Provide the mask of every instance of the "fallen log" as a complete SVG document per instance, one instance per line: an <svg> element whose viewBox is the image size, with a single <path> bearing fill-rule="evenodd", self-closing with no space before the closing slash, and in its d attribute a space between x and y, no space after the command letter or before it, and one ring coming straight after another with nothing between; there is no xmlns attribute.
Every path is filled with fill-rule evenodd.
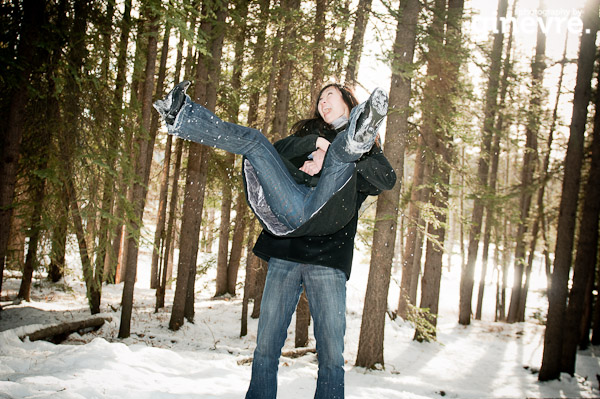
<svg viewBox="0 0 600 399"><path fill-rule="evenodd" d="M90 318L81 320L62 323L45 327L30 333L24 334L18 337L22 340L29 338L30 341L45 340L53 343L58 344L67 339L69 335L75 332L82 334L97 330L103 325L105 321L110 321L112 317L102 316L97 316Z"/></svg>
<svg viewBox="0 0 600 399"><path fill-rule="evenodd" d="M301 349L297 349L289 351L282 352L281 356L289 358L298 358L308 353L316 353L316 349L314 348L299 348ZM253 357L248 357L250 358L245 358L237 361L237 365L242 365L252 363L253 359Z"/></svg>

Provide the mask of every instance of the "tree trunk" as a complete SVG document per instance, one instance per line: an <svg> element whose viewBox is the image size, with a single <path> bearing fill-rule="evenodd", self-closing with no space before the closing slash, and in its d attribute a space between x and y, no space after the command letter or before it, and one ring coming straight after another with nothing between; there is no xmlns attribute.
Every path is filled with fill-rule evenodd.
<svg viewBox="0 0 600 399"><path fill-rule="evenodd" d="M358 73L358 69L363 48L364 39L371 11L372 0L359 0L358 7L356 13L353 36L350 47L345 79L345 85L353 89L356 85Z"/></svg>
<svg viewBox="0 0 600 399"><path fill-rule="evenodd" d="M528 259L528 273L530 273L533 263L537 246L537 241L539 233L541 227L544 244L543 252L547 267L550 263L549 256L549 252L547 248L546 229L546 219L544 199L546 185L550 178L549 166L554 133L558 119L558 108L559 106L565 67L567 60L567 53L568 33L565 38L565 42L557 91L550 130L548 136L546 147L547 151L544 158L540 173L540 179L542 183L537 194L537 216L534 221L531 236L530 251ZM550 274L547 269L547 279L550 280Z"/></svg>
<svg viewBox="0 0 600 399"><path fill-rule="evenodd" d="M296 310L295 341L295 348L307 347L309 342L309 334L308 327L310 323L310 312L308 300L306 293L306 290L303 290L298 303Z"/></svg>
<svg viewBox="0 0 600 399"><path fill-rule="evenodd" d="M585 302L591 291L589 284L593 281L597 262L600 212L600 162L600 95L596 93L594 124L591 152L591 164L585 190L583 208L579 230L572 285L568 300L567 310L563 327L564 337L562 352L561 370L574 376L575 370L577 347L583 332L587 333L587 328L581 328L588 325L584 321Z"/></svg>
<svg viewBox="0 0 600 399"><path fill-rule="evenodd" d="M135 160L135 180L132 190L133 214L129 222L132 230L128 239L128 248L125 258L126 275L121 302L122 309L119 333L119 338L126 338L130 336L131 319L133 307L134 286L136 281L138 252L140 243L140 233L145 205L150 168L156 132L151 130L152 118L152 99L154 88L154 78L157 56L157 39L159 16L153 10L152 0L148 0L143 10L145 15L149 19L146 67L142 88L142 107L140 127L135 140L137 152Z"/></svg>
<svg viewBox="0 0 600 399"><path fill-rule="evenodd" d="M8 246L15 185L17 174L20 149L24 128L25 105L28 101L29 93L27 88L32 73L42 61L42 57L36 57L36 51L42 28L45 20L46 6L44 1L36 0L24 0L23 5L23 20L16 54L15 65L21 66L15 77L15 86L11 93L10 108L6 130L0 133L0 173L2 177L0 185L0 292L1 292L7 246Z"/></svg>
<svg viewBox="0 0 600 399"><path fill-rule="evenodd" d="M253 312L252 310L251 318L255 319L259 318L260 314L260 310L262 297L264 289L266 278L268 270L268 263L261 259L257 258L256 279L255 289Z"/></svg>
<svg viewBox="0 0 600 399"><path fill-rule="evenodd" d="M158 288L160 283L159 266L161 249L164 248L165 225L167 204L169 174L170 172L170 162L173 137L168 134L160 182L159 203L151 267L150 279L150 288ZM169 39L171 28L170 22L166 24L161 51L161 58L157 83L156 93L158 97L162 96L164 91L164 84L169 45ZM151 128L153 132L158 129L158 113L152 113L152 126Z"/></svg>
<svg viewBox="0 0 600 399"><path fill-rule="evenodd" d="M326 44L325 39L326 28L325 21L325 15L327 11L327 0L316 0L315 21L313 27L313 34L314 40L312 54L313 59L312 66L311 95L311 104L316 104L318 99L317 97L323 84L324 77L325 55Z"/></svg>
<svg viewBox="0 0 600 399"><path fill-rule="evenodd" d="M417 243L421 235L419 230L420 212L420 207L419 202L422 190L421 186L423 182L424 162L424 153L422 147L422 137L419 137L415 160L414 173L408 214L409 226L407 230L407 235L405 249L402 259L402 273L397 315L404 320L407 320L409 304L414 304L411 300L411 288L413 280L414 265L417 257L417 250L423 248ZM415 279L415 284L419 281ZM420 264L420 255L419 258L419 266Z"/></svg>
<svg viewBox="0 0 600 399"><path fill-rule="evenodd" d="M214 112L216 110L217 98L217 88L220 82L220 72L224 38L226 27L225 21L227 16L228 4L228 0L221 0L212 4L216 18L212 24L211 29L211 43L210 50L211 58L206 60L206 86L200 86L200 89L205 88L206 92L206 108ZM188 287L184 315L188 321L193 322L194 316L196 263L194 263L188 279ZM199 214L202 215L202 211L204 200L204 194L208 172L208 163L213 151L206 151L206 155L202 159L203 167L201 185L201 194L202 200L200 204ZM199 230L194 235L196 254L198 248Z"/></svg>
<svg viewBox="0 0 600 399"><path fill-rule="evenodd" d="M166 218L168 194L168 190L173 137L172 135L167 135L167 139L165 147L165 151L161 174L160 183L159 200L157 220L154 241L151 264L150 283L150 288L159 288L161 278L159 265L165 254L165 234Z"/></svg>
<svg viewBox="0 0 600 399"><path fill-rule="evenodd" d="M51 261L49 268L48 276L52 282L57 282L64 276L65 262L66 247L68 224L69 204L65 188L60 186L59 193L57 215L56 222L52 229L52 238Z"/></svg>
<svg viewBox="0 0 600 399"><path fill-rule="evenodd" d="M30 178L30 189L33 189L33 204L32 215L30 220L28 248L23 274L19 291L17 297L30 302L30 295L33 273L37 265L37 251L39 242L41 215L43 207L43 202L45 195L45 179L32 175ZM47 159L43 154L42 159Z"/></svg>
<svg viewBox="0 0 600 399"><path fill-rule="evenodd" d="M224 163L225 169L223 173L221 184L221 196L220 223L219 232L219 241L217 261L217 265L216 288L215 297L221 296L226 294L228 290L228 269L229 239L231 214L231 207L233 202L231 185L229 177L234 166L235 158L235 154L226 153Z"/></svg>
<svg viewBox="0 0 600 399"><path fill-rule="evenodd" d="M519 222L517 228L514 276L513 286L507 321L511 323L525 321L526 291L528 278L523 288L522 278L526 263L525 235L528 227L532 195L533 191L531 187L537 163L538 149L537 136L539 132L541 111L541 105L543 93L543 75L545 68L545 59L546 37L540 25L538 27L535 59L532 65L532 96L530 101L526 131L526 145L523 158L523 166L521 176L520 213ZM530 274L530 268L527 273Z"/></svg>
<svg viewBox="0 0 600 399"><path fill-rule="evenodd" d="M590 101L591 91L591 82L597 48L595 43L598 25L599 0L588 0L583 15L583 34L581 38L576 83L573 102L573 112L567 151L564 164L565 166L558 222L554 267L551 286L549 293L549 304L542 362L539 377L540 382L560 378L563 335L570 268L572 259L573 241L578 203L585 131L587 116L587 108Z"/></svg>
<svg viewBox="0 0 600 399"><path fill-rule="evenodd" d="M196 269L196 261L199 243L199 238L208 164L210 153L206 147L198 143L191 142L189 146L188 167L184 198L178 271L174 302L169 326L170 330L177 330L183 325L184 317L189 321L193 321L194 313L194 293ZM200 57L196 72L196 85L194 89L194 99L197 103L204 104L209 110L214 111L216 104L216 88L219 78L219 66L221 61L224 25L226 13L226 1L218 4L212 4L213 11L217 13L217 20L207 19L201 25L201 30L210 37L211 52L212 56L210 74L204 58ZM213 32L213 26L219 28Z"/></svg>
<svg viewBox="0 0 600 399"><path fill-rule="evenodd" d="M396 239L400 197L404 169L405 135L408 130L409 106L411 95L411 76L416 38L417 21L421 6L418 0L408 0L400 3L400 11L401 18L398 22L394 50L392 83L390 89L390 111L387 123L387 132L400 132L396 135L386 134L385 150L387 158L396 172L397 182L393 189L380 194L377 201L376 218L368 283L364 306L356 365L372 369L377 364L384 365L383 349L385 317L387 310L387 300Z"/></svg>
<svg viewBox="0 0 600 399"><path fill-rule="evenodd" d="M498 0L497 25L497 31L494 35L488 81L485 100L483 135L477 174L480 187L483 195L487 194L489 168L490 150L492 141L494 121L497 109L497 100L501 67L502 51L504 34L501 29L502 19L506 17L508 5L508 0ZM463 325L470 325L472 310L472 297L476 264L482 227L484 204L483 196L477 195L474 201L470 231L467 263L461 274L459 313L459 323Z"/></svg>
<svg viewBox="0 0 600 399"><path fill-rule="evenodd" d="M251 296L251 292L255 282L255 271L253 266L258 259L252 254L251 246L255 238L255 230L256 218L253 217L249 225L248 242L248 248L246 258L246 272L244 284L244 290L242 302L242 309L241 324L240 337L246 336L248 332L247 324L248 316L248 307Z"/></svg>
<svg viewBox="0 0 600 399"><path fill-rule="evenodd" d="M236 213L235 225L232 240L231 254L230 254L227 268L228 272L227 279L227 283L228 287L227 292L234 297L236 294L236 287L239 268L242 254L246 222L248 207L246 203L245 195L242 188L238 192L238 196L235 209Z"/></svg>
<svg viewBox="0 0 600 399"><path fill-rule="evenodd" d="M117 137L125 138L120 133L120 129L123 121L122 115L124 88L127 83L126 79L127 61L127 50L132 24L131 16L132 0L125 0L124 7L124 13L121 21L120 28L119 52L117 60L117 72L115 83L111 124L111 134ZM123 200L117 196L112 214L114 218L118 220L112 227L112 243L105 261L104 272L104 280L110 283L116 283L120 281L120 276L117 272L120 256L121 245L123 233L123 223L119 220L123 217L124 211L124 205ZM114 183L117 187L117 192L122 193L126 191L123 174L125 165L121 163L120 168L119 176ZM119 147L112 150L117 151Z"/></svg>
<svg viewBox="0 0 600 399"><path fill-rule="evenodd" d="M300 7L300 0L283 0L283 7L285 14L285 22L283 36L285 39L285 45L280 57L279 73L277 87L277 99L275 103L275 112L272 130L272 138L276 140L285 137L288 132L288 122L289 106L291 97L290 90L290 85L292 76L293 68L296 63L297 39L296 14Z"/></svg>
<svg viewBox="0 0 600 399"><path fill-rule="evenodd" d="M440 34L443 30L443 24L434 22L432 30L433 40L441 40L432 49L442 51L442 58L428 59L428 73L436 79L428 85L425 94L428 98L426 104L431 104L435 107L436 113L424 115L424 141L434 154L431 164L430 184L433 184L430 200L438 223L429 223L426 257L422 282L421 308L430 309L426 317L434 330L430 333L435 337L439 302L439 296L442 268L442 260L445 244L445 226L448 208L450 173L450 165L453 161L451 128L453 121L447 118L452 115L454 108L452 98L457 95L457 82L459 70L462 61L461 52L461 27L465 0L448 0L448 6L445 35ZM445 0L436 0L434 13L440 18L444 16ZM432 339L417 328L414 338L419 341Z"/></svg>
<svg viewBox="0 0 600 399"><path fill-rule="evenodd" d="M177 138L176 142L175 157L176 159L174 169L172 190L168 216L167 228L165 236L164 253L161 274L161 279L159 282L159 286L156 292L157 299L156 302L156 311L160 308L164 307L165 294L169 278L169 268L171 256L171 251L173 247L175 223L175 215L178 199L180 169L181 163L183 144L183 139Z"/></svg>
<svg viewBox="0 0 600 399"><path fill-rule="evenodd" d="M492 228L496 225L495 208L492 204L488 203L485 210L486 215L484 237L482 256L482 269L479 284L475 319L481 320L483 301L487 272L489 261L489 249L491 238ZM504 117L504 110L499 108L492 141L491 150L491 162L489 176L489 188L490 196L495 195L496 191L500 151L500 137L505 128ZM502 77L500 85L500 95L499 104L504 108L505 101L508 91L509 86L508 81L509 77L512 73L512 64L511 60L514 28L514 23L511 21L507 42L507 46L503 66ZM515 16L518 1L514 1L511 15ZM498 251L497 246L495 251ZM496 268L499 265L495 264Z"/></svg>

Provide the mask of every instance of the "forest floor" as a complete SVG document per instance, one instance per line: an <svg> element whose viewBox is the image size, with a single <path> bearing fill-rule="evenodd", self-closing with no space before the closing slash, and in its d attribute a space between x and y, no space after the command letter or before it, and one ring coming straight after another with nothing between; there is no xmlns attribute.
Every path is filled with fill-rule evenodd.
<svg viewBox="0 0 600 399"><path fill-rule="evenodd" d="M84 285L78 276L69 276L61 283L52 285L38 276L33 287L31 302L13 303L20 281L16 278L4 278L0 322L0 398L54 398L58 399L93 398L243 398L249 382L251 371L250 362L256 337L257 320L249 319L247 336L240 338L241 291L237 297L214 299L214 266L198 279L196 286L195 324L187 323L176 333L168 329L170 307L154 313L155 290L148 289L148 253L141 257L130 338L118 339L122 284L103 287L102 315L113 318L99 330L81 335L75 333L59 346L43 341L21 342L18 336L45 325L89 317ZM357 353L363 303L368 271L367 250L357 253L348 289L346 349L346 398L514 398L599 397L600 347L579 352L575 377L563 374L560 381L538 383L536 372L541 364L544 328L536 316L545 313L546 301L533 286L527 322L514 324L493 322L494 286L488 286L483 320L464 327L457 324L459 267L444 271L436 342L420 343L413 340L414 327L408 322L386 318L384 351L385 369L368 370L354 366ZM312 398L316 384L317 356L310 353L295 359L282 357L280 364L278 397L282 399ZM393 279L389 305L394 306L398 297L397 285ZM293 350L293 323L284 350ZM534 272L538 287L543 287L542 274ZM167 292L166 304L172 303L173 290ZM214 261L210 255L204 255L204 261Z"/></svg>

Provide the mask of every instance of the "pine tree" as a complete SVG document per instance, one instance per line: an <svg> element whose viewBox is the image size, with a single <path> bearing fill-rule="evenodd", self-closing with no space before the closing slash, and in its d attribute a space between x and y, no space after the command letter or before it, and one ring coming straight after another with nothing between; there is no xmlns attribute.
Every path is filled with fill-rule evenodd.
<svg viewBox="0 0 600 399"><path fill-rule="evenodd" d="M411 95L411 68L413 61L416 39L417 24L421 6L418 0L407 0L400 3L399 16L392 59L393 71L390 92L390 110L388 115L385 153L396 173L397 183L393 189L380 194L377 204L375 229L372 248L370 269L362 321L356 366L371 368L378 364L384 364L383 348L385 319L387 310L387 299L395 248L400 197L404 166L405 138L408 130L409 106Z"/></svg>
<svg viewBox="0 0 600 399"><path fill-rule="evenodd" d="M567 151L564 163L565 167L560 205L560 213L558 222L554 269L552 275L552 281L549 293L549 305L544 344L542 363L539 376L541 382L560 378L563 337L568 290L569 275L571 267L574 232L582 165L584 136L587 116L587 108L590 101L591 91L591 81L597 48L595 42L598 29L598 16L600 1L596 0L588 0L583 15L583 33L581 37L576 84L574 96L572 120Z"/></svg>
<svg viewBox="0 0 600 399"><path fill-rule="evenodd" d="M502 52L504 33L501 28L501 19L506 17L508 5L508 0L498 0L497 26L493 41L488 81L485 100L484 121L481 154L478 164L478 182L485 191L488 184L490 151L492 140L494 123L496 112ZM484 203L481 197L477 196L474 201L469 239L467 263L461 274L459 317L459 323L463 325L470 324L472 309L472 295L475 269L478 252L483 219Z"/></svg>

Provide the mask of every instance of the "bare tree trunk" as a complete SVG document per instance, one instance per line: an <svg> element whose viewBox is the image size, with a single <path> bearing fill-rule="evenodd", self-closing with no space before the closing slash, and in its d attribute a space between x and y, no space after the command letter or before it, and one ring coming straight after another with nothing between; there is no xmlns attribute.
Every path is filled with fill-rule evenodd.
<svg viewBox="0 0 600 399"><path fill-rule="evenodd" d="M45 179L39 177L32 174L30 178L30 187L33 191L33 204L32 215L30 219L28 249L23 272L20 288L17 297L30 302L30 296L33 273L37 264L37 252L40 234L40 224L43 206L43 202L45 195ZM41 159L46 160L47 156L41 155ZM45 152L48 153L47 146ZM44 165L41 165L43 170ZM44 150L40 153L43 154Z"/></svg>
<svg viewBox="0 0 600 399"><path fill-rule="evenodd" d="M418 0L408 0L400 3L400 11L401 18L398 22L394 47L392 83L390 89L390 111L387 123L387 132L400 132L396 135L386 134L385 150L387 158L396 172L397 182L394 188L379 195L377 204L375 230L374 234L369 275L363 313L356 366L372 368L377 364L384 364L383 350L384 328L392 263L394 258L401 187L404 171L405 134L408 130L409 106L411 95L411 75L407 76L405 71L411 71L415 49L417 21L421 6Z"/></svg>
<svg viewBox="0 0 600 399"><path fill-rule="evenodd" d="M563 329L564 337L562 352L561 370L573 376L575 372L575 367L577 351L577 346L583 333L588 336L587 324L584 318L585 303L591 292L597 261L599 238L600 202L600 153L600 95L596 92L594 125L591 149L591 163L585 193L581 222L579 228L578 241L574 266L572 286L569 296L567 310Z"/></svg>
<svg viewBox="0 0 600 399"><path fill-rule="evenodd" d="M532 96L530 101L526 131L526 146L523 158L523 165L521 177L520 214L519 223L517 229L514 276L514 280L507 322L524 322L528 279L526 279L525 287L522 286L523 273L526 263L525 235L528 228L532 195L533 191L531 187L537 163L538 149L537 136L539 132L543 91L543 75L545 68L545 59L546 37L540 24L538 28L535 59L532 65Z"/></svg>
<svg viewBox="0 0 600 399"><path fill-rule="evenodd" d="M236 214L235 225L233 233L231 251L227 268L228 272L227 277L228 293L234 297L236 294L236 287L238 274L242 253L248 208L243 190L239 190L235 208Z"/></svg>
<svg viewBox="0 0 600 399"><path fill-rule="evenodd" d="M566 56L567 52L568 34L566 34L565 42L557 91L550 130L548 136L546 147L547 151L544 158L540 173L541 186L538 190L537 201L537 216L534 221L531 235L532 237L530 247L530 251L528 259L528 273L530 273L533 263L537 246L537 241L540 228L541 228L544 241L544 246L543 253L547 267L546 272L548 282L551 277L549 270L550 263L546 235L546 220L544 198L546 185L550 178L549 167L550 163L551 149L555 130L558 118L558 108L559 106L565 67L567 60Z"/></svg>
<svg viewBox="0 0 600 399"><path fill-rule="evenodd" d="M415 160L414 173L408 214L409 224L407 232L407 240L403 259L401 283L397 315L406 321L408 314L408 305L415 303L410 301L411 297L411 290L415 260L418 248L423 249L418 243L420 235L419 229L420 211L419 202L422 190L421 186L423 182L424 162L424 153L422 147L422 137L419 137ZM415 283L419 282L415 278Z"/></svg>
<svg viewBox="0 0 600 399"><path fill-rule="evenodd" d="M268 263L261 259L258 259L256 274L256 279L253 312L252 310L251 318L256 319L260 317L260 312L261 302L268 270Z"/></svg>
<svg viewBox="0 0 600 399"><path fill-rule="evenodd" d="M295 340L295 347L299 348L308 346L309 340L309 334L308 327L310 323L310 313L308 300L306 294L306 290L303 290L298 303L296 310Z"/></svg>
<svg viewBox="0 0 600 399"><path fill-rule="evenodd" d="M428 309L430 314L426 316L434 329L432 335L436 335L437 316L439 304L439 296L442 268L442 259L445 246L445 226L448 208L450 173L450 165L453 161L451 127L453 120L445 119L453 113L453 101L449 100L456 95L458 74L462 60L461 53L462 33L461 29L464 7L464 0L449 0L448 5L445 36L440 36L439 26L435 25L432 32L435 40L441 39L443 56L441 61L447 65L441 65L440 60L427 60L432 69L427 72L437 77L435 84L435 94L431 92L425 95L432 97L427 101L432 101L439 114L429 115L426 120L427 125L424 129L424 140L434 153L429 181L434 184L430 198L430 203L434 206L436 218L439 223L429 223L428 230L427 248L422 283L422 291L420 307ZM443 15L445 1L436 0L435 13ZM431 339L417 329L414 338L419 341Z"/></svg>
<svg viewBox="0 0 600 399"><path fill-rule="evenodd" d="M38 0L25 0L22 5L24 14L16 56L15 64L21 66L15 77L15 87L11 94L10 108L6 130L0 133L0 173L2 177L0 185L0 292L1 292L7 246L8 246L15 185L16 181L21 144L24 128L25 106L28 100L29 92L26 88L29 84L30 77L37 64L42 62L42 57L36 57L36 50L41 32L45 19L45 2Z"/></svg>
<svg viewBox="0 0 600 399"><path fill-rule="evenodd" d="M152 0L148 0L144 12L149 19L148 36L148 47L145 72L142 89L142 108L140 128L136 138L137 156L135 160L135 172L136 178L132 190L133 214L129 222L132 227L131 233L128 239L128 248L125 258L126 277L125 279L121 304L122 308L119 333L119 338L126 338L130 336L131 319L133 307L134 286L136 281L138 253L140 242L140 234L149 178L150 168L156 132L152 130L152 99L154 88L154 78L157 55L157 38L159 17L153 10Z"/></svg>
<svg viewBox="0 0 600 399"><path fill-rule="evenodd" d="M288 122L289 106L291 97L290 90L290 86L295 59L295 55L297 44L297 36L296 19L295 15L300 6L300 0L283 0L283 7L285 14L285 21L283 34L285 38L285 45L281 54L277 87L277 99L275 103L275 113L273 122L272 133L273 139L280 139L286 136L288 131Z"/></svg>
<svg viewBox="0 0 600 399"><path fill-rule="evenodd" d="M345 85L349 87L354 88L356 84L358 73L358 69L363 48L364 39L371 11L372 0L359 0L358 7L356 13L353 36L350 47L348 62L346 69Z"/></svg>
<svg viewBox="0 0 600 399"><path fill-rule="evenodd" d="M313 55L312 70L311 93L311 104L315 104L322 85L323 85L324 75L325 56L324 52L326 47L325 38L326 27L325 22L325 16L327 9L327 0L316 0L316 4L315 21L313 27L313 35L314 39L312 55Z"/></svg>
<svg viewBox="0 0 600 399"><path fill-rule="evenodd" d="M131 16L132 0L126 0L124 4L124 13L121 21L120 28L119 52L117 60L117 72L114 92L110 134L120 138L120 129L122 122L122 114L124 89L126 82L127 56L127 50L132 23ZM104 281L114 283L121 278L117 273L123 228L122 222L118 221L111 226L112 230L112 244L106 257L104 268ZM121 218L123 214L123 200L117 197L112 212L113 217ZM123 169L124 165L121 165L119 177L113 184L117 186L117 192L123 192L124 186ZM117 152L118 147L112 150Z"/></svg>
<svg viewBox="0 0 600 399"><path fill-rule="evenodd" d="M344 58L346 50L346 41L348 26L348 22L350 19L350 12L349 10L350 0L340 0L344 2L339 8L335 3L332 7L334 14L333 23L334 31L340 24L340 31L337 39L335 42L334 54L331 67L332 75L338 79L342 76L343 70Z"/></svg>
<svg viewBox="0 0 600 399"><path fill-rule="evenodd" d="M228 272L227 268L228 264L229 244L230 222L231 217L232 195L232 190L228 175L230 175L234 165L235 159L235 154L229 153L225 157L224 167L225 166L224 174L221 185L221 203L220 216L219 239L217 262L216 288L215 297L221 296L226 294L228 290Z"/></svg>
<svg viewBox="0 0 600 399"><path fill-rule="evenodd" d="M64 187L59 187L59 193L57 215L56 222L52 230L52 238L51 261L49 268L49 277L52 282L58 282L64 275L66 247L68 223L69 205L67 196Z"/></svg>
<svg viewBox="0 0 600 399"><path fill-rule="evenodd" d="M485 100L483 135L477 175L479 184L483 194L487 193L489 169L490 150L492 141L494 121L497 109L497 101L501 64L503 41L504 35L501 28L502 18L506 17L508 5L508 0L498 0L497 25L497 33L495 33L492 48L491 61ZM473 208L473 213L469 235L469 242L467 263L461 274L459 313L459 323L463 325L470 325L472 310L472 296L474 281L474 277L482 227L484 204L484 199L480 195L475 197Z"/></svg>
<svg viewBox="0 0 600 399"><path fill-rule="evenodd" d="M196 268L196 261L199 243L199 236L207 173L208 161L210 157L210 153L206 147L200 144L191 142L189 148L188 167L181 232L180 254L178 268L178 274L173 308L169 328L177 331L183 324L184 317L191 322L194 317L194 296ZM224 25L227 9L227 2L223 1L212 5L212 11L206 8L205 16L210 12L216 12L217 20L208 19L204 21L201 26L202 31L209 35L212 58L209 67L204 63L208 61L201 57L198 63L196 72L197 82L194 93L195 101L201 104L206 104L206 108L215 111L217 96L216 89L219 79L219 68L221 60L223 43Z"/></svg>
<svg viewBox="0 0 600 399"><path fill-rule="evenodd" d="M172 250L174 246L173 243L173 239L175 226L175 215L178 199L179 184L178 183L180 174L182 153L183 143L183 139L177 138L176 142L175 157L176 159L174 169L172 190L170 203L169 206L167 229L165 234L164 255L162 261L162 266L159 284L156 293L156 311L160 308L164 307L165 294L169 279L169 268Z"/></svg>
<svg viewBox="0 0 600 399"><path fill-rule="evenodd" d="M251 252L251 246L255 238L255 230L256 218L253 217L249 225L248 243L248 247L246 259L246 272L244 284L244 290L242 302L242 309L241 324L240 337L246 336L248 331L247 325L249 300L251 296L252 287L254 286L255 278L255 271L253 265L257 259Z"/></svg>
<svg viewBox="0 0 600 399"><path fill-rule="evenodd" d="M485 285L489 259L489 249L491 238L492 229L496 223L495 216L495 208L492 204L488 203L485 209L486 215L483 247L482 256L482 269L479 284L478 295L475 319L481 320L482 314L482 309ZM500 151L500 137L505 128L504 123L504 113L502 109L499 109L493 134L493 141L491 147L491 162L489 176L489 196L495 195L496 191ZM513 21L511 21L507 42L507 47L504 59L502 77L500 85L500 94L499 103L501 107L504 107L509 85L508 82L509 77L512 73L512 65L511 58L514 27ZM514 1L511 15L515 15L517 5L519 1Z"/></svg>
<svg viewBox="0 0 600 399"><path fill-rule="evenodd" d="M552 275L552 285L549 294L549 305L542 362L539 377L540 382L560 378L563 336L568 289L569 276L572 259L573 241L578 203L578 196L580 185L585 130L587 118L587 108L590 101L591 91L591 82L597 48L595 43L598 25L599 0L588 0L583 14L583 33L580 46L576 84L573 103L573 113L567 150L564 164L565 166L557 231L554 269Z"/></svg>
<svg viewBox="0 0 600 399"><path fill-rule="evenodd" d="M164 246L165 222L166 216L168 183L169 179L171 151L172 147L172 136L168 134L165 150L159 196L159 203L151 267L150 280L150 288L157 288L160 281L159 269L160 255L161 250ZM166 65L168 56L169 44L169 38L171 30L171 25L167 22L165 29L161 52L161 58L157 83L156 92L158 96L162 96L164 89L164 83L166 72ZM154 131L158 129L158 114L153 112L151 130Z"/></svg>

